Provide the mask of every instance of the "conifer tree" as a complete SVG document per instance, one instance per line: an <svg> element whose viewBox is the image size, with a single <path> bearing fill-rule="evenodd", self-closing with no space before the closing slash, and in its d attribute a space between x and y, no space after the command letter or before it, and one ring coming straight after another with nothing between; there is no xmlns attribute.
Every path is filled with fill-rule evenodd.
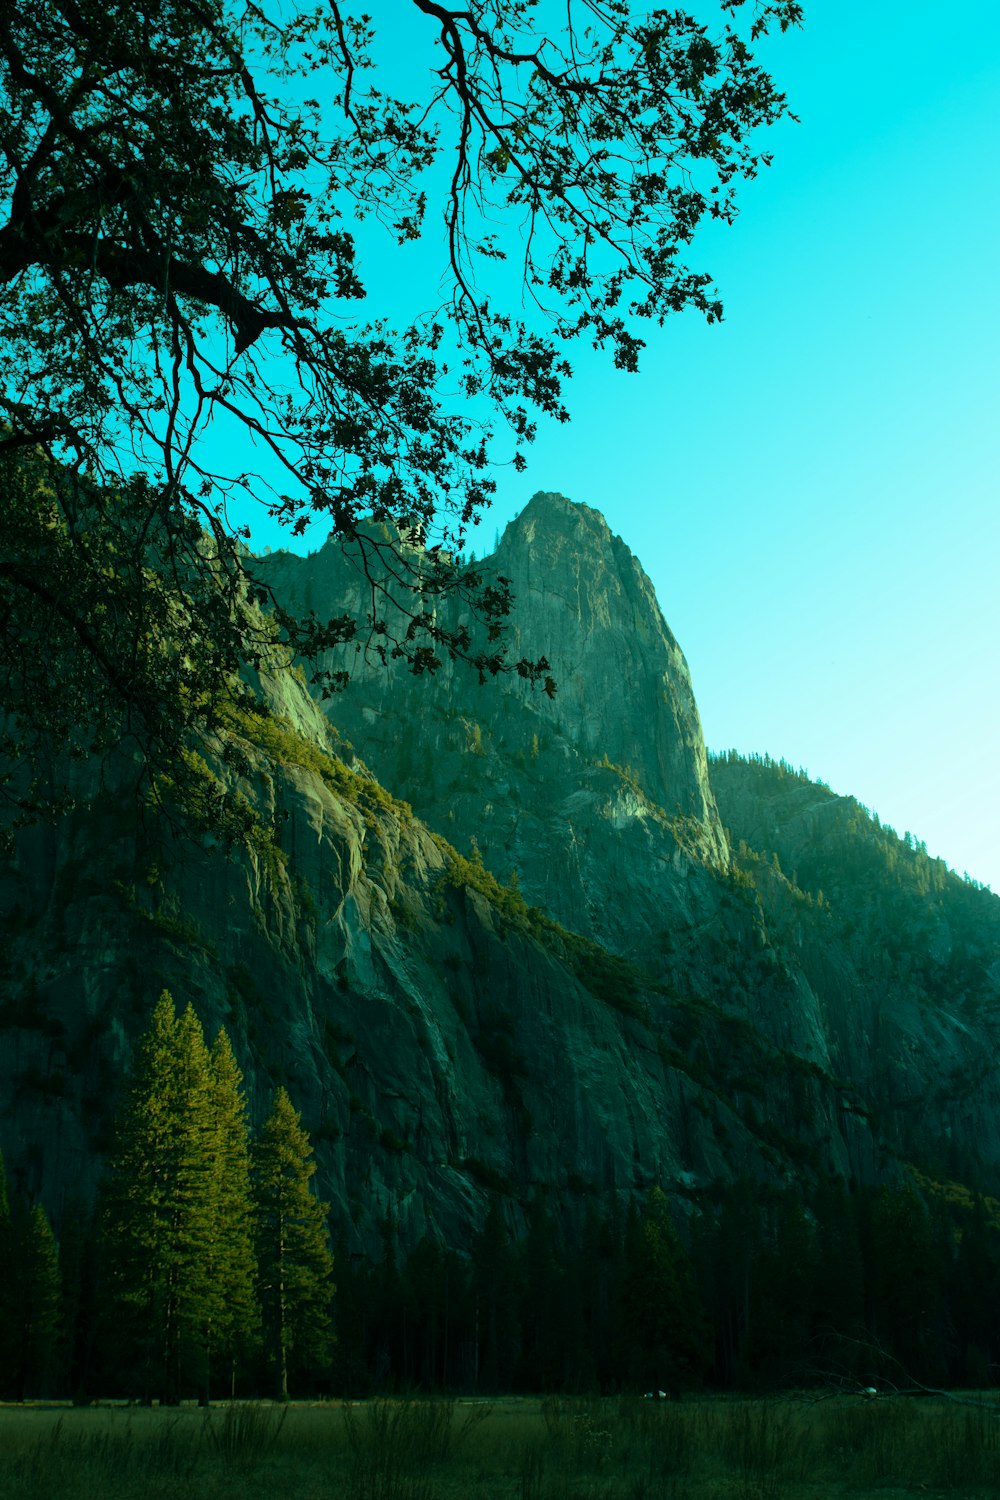
<svg viewBox="0 0 1000 1500"><path fill-rule="evenodd" d="M835 1368L859 1374L859 1363L864 1363L864 1292L863 1269L856 1200L852 1198L841 1179L830 1179L819 1184L812 1204L816 1225L816 1284L813 1295L814 1319L818 1334L817 1348L825 1369Z"/></svg>
<svg viewBox="0 0 1000 1500"><path fill-rule="evenodd" d="M50 1383L54 1374L59 1328L60 1294L61 1289L58 1252L54 1236L43 1206L37 1202L20 1220L17 1226L15 1253L16 1326L17 1342L16 1389L17 1399L50 1394Z"/></svg>
<svg viewBox="0 0 1000 1500"><path fill-rule="evenodd" d="M327 1228L328 1205L319 1201L311 1190L309 1181L315 1171L311 1144L285 1089L279 1086L255 1151L255 1167L258 1227L257 1249L265 1345L279 1399L287 1399L291 1361L300 1369L321 1367L329 1361L331 1349L330 1311L333 1263Z"/></svg>
<svg viewBox="0 0 1000 1500"><path fill-rule="evenodd" d="M214 1137L212 1154L214 1211L212 1226L213 1238L209 1248L210 1275L214 1288L224 1291L215 1326L209 1328L206 1344L207 1356L226 1362L232 1394L239 1355L251 1345L259 1329L259 1307L256 1294L255 1217L250 1168L250 1146L242 1077L225 1030L220 1030L211 1048L209 1088Z"/></svg>
<svg viewBox="0 0 1000 1500"><path fill-rule="evenodd" d="M177 1401L183 1385L203 1388L208 1335L223 1315L226 1292L213 1276L212 1258L218 1193L213 1151L215 1145L209 1061L200 1024L191 1006L178 1019L171 996L165 991L154 1009L150 1028L142 1044L128 1106L121 1122L105 1216L111 1292L126 1342L126 1360L147 1399L158 1389L163 1401Z"/></svg>
<svg viewBox="0 0 1000 1500"><path fill-rule="evenodd" d="M9 1398L13 1393L12 1384L16 1344L14 1320L16 1301L14 1282L11 1270L14 1260L14 1243L12 1219L6 1183L6 1173L2 1155L0 1155L0 1267L6 1268L0 1278L0 1397Z"/></svg>
<svg viewBox="0 0 1000 1500"><path fill-rule="evenodd" d="M567 1316L567 1281L564 1250L557 1240L557 1232L543 1196L538 1195L529 1207L527 1232L518 1249L522 1284L521 1319L522 1349L518 1384L525 1389L558 1389L564 1386L567 1374L564 1357Z"/></svg>
<svg viewBox="0 0 1000 1500"><path fill-rule="evenodd" d="M670 1222L667 1200L661 1190L653 1187L641 1216L630 1212L625 1241L625 1265L618 1306L621 1370L629 1384L672 1391L700 1380L707 1362L709 1334L685 1252Z"/></svg>
<svg viewBox="0 0 1000 1500"><path fill-rule="evenodd" d="M487 1217L473 1249L472 1266L474 1361L474 1379L476 1386L489 1390L509 1388L515 1367L520 1340L519 1303L517 1292L517 1254L512 1245L499 1200L495 1195L491 1200Z"/></svg>
<svg viewBox="0 0 1000 1500"><path fill-rule="evenodd" d="M923 1202L911 1187L890 1189L883 1187L872 1204L872 1263L868 1269L874 1311L873 1328L877 1344L897 1363L889 1366L898 1373L900 1365L907 1379L936 1383L944 1378L947 1333L944 1314L944 1269L940 1245L935 1240L931 1219Z"/></svg>
<svg viewBox="0 0 1000 1500"><path fill-rule="evenodd" d="M61 1288L56 1386L60 1394L71 1394L75 1399L84 1400L92 1389L94 1378L95 1346L99 1325L100 1309L96 1292L100 1260L100 1247L96 1242L93 1206L78 1199L69 1202L62 1211L59 1239L59 1264Z"/></svg>
<svg viewBox="0 0 1000 1500"><path fill-rule="evenodd" d="M819 1251L812 1226L796 1190L776 1197L767 1211L767 1233L755 1259L755 1271L750 1301L746 1358L757 1374L767 1380L786 1379L791 1369L801 1366L804 1351L812 1345L812 1316L822 1310L816 1303Z"/></svg>

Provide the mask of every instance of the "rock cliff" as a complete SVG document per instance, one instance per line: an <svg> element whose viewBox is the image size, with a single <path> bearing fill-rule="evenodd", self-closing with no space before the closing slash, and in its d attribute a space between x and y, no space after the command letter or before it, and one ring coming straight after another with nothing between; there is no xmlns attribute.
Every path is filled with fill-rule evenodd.
<svg viewBox="0 0 1000 1500"><path fill-rule="evenodd" d="M516 1229L537 1190L572 1219L593 1195L660 1185L687 1203L740 1175L779 1181L830 1173L872 1181L918 1170L995 1187L1000 1163L1000 1083L994 1064L1000 979L1000 902L937 868L826 789L733 759L708 766L687 668L639 564L592 509L538 495L506 533L492 563L515 583L515 654L548 654L560 687L554 703L515 677L481 687L448 665L432 682L358 658L350 689L319 709L298 673L272 663L224 730L232 755L215 757L208 771L255 810L260 838L237 854L133 805L124 762L61 768L77 779L77 809L53 828L26 829L0 877L0 1143L12 1174L57 1217L68 1196L93 1189L133 1047L161 988L195 1005L209 1033L224 1024L233 1040L257 1120L275 1083L288 1087L317 1146L320 1188L354 1247L374 1251L387 1215L409 1245L425 1234L464 1248L496 1198ZM269 580L286 602L332 614L361 606L358 578L334 547L307 558L273 557Z"/></svg>
<svg viewBox="0 0 1000 1500"><path fill-rule="evenodd" d="M485 861L502 880L516 871L525 896L567 925L639 958L667 927L698 922L711 882L705 871L724 869L729 856L709 782L704 743L686 661L661 612L651 585L637 560L596 511L556 495L538 493L508 529L485 567L513 580L516 602L510 630L510 658L547 656L559 687L554 701L514 673L482 684L466 668L448 662L433 679L414 678L402 664L346 649L323 660L327 670L350 669L351 685L325 705L332 721L359 749L380 779L408 799L421 817L465 851L474 837ZM362 580L340 550L330 545L308 559L281 554L267 560L270 582L290 607L365 609Z"/></svg>

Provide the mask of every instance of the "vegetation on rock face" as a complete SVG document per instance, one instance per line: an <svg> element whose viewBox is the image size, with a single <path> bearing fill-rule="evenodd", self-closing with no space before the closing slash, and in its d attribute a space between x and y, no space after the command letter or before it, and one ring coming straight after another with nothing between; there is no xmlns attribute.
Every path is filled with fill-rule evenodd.
<svg viewBox="0 0 1000 1500"><path fill-rule="evenodd" d="M445 883L456 889L475 892L485 899L503 922L537 940L568 964L581 984L593 994L615 1008L643 1020L648 1020L648 1012L640 996L644 984L650 981L633 964L580 934L569 931L536 906L529 906L521 893L516 871L504 884L486 867L475 840L469 857L462 856L442 837L435 835L434 840L446 861Z"/></svg>
<svg viewBox="0 0 1000 1500"><path fill-rule="evenodd" d="M390 812L405 822L412 820L412 810L408 804L392 796L375 778L352 769L338 756L324 749L300 733L285 719L267 710L263 705L248 698L227 708L224 719L227 730L261 751L268 759L279 765L297 766L315 773L335 793L361 808L369 825L374 826L377 812Z"/></svg>

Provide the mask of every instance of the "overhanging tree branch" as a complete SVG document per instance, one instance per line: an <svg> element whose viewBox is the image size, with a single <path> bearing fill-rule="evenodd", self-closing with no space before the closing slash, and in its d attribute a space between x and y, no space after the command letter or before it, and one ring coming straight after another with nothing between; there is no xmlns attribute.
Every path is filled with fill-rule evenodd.
<svg viewBox="0 0 1000 1500"><path fill-rule="evenodd" d="M643 344L638 329L690 306L715 321L722 310L707 273L688 270L683 257L704 217L734 218L734 188L766 164L755 134L787 113L785 101L735 28L743 0L719 0L718 35L687 12L596 0L569 0L559 18L527 0L412 0L412 14L427 24L427 55L414 55L410 100L379 87L378 38L368 17L338 0L321 9L219 0L37 0L0 14L0 451L42 464L36 495L53 488L59 548L68 549L78 581L110 608L109 559L128 554L113 610L128 621L136 657L155 607L163 630L182 596L205 636L198 669L217 688L208 634L221 631L225 660L252 664L260 645L246 599L263 596L241 531L226 521L231 504L256 500L298 536L318 520L357 552L371 591L369 612L354 628L419 674L452 655L483 676L512 670L549 685L547 663L508 660L501 633L510 591L460 561L469 530L491 498L498 443L519 468L540 416L567 419L565 344L583 336L634 370ZM428 231L427 194L438 195L444 222L441 304L397 330L366 313L355 235L366 218L386 225L400 245ZM483 626L445 629L423 603L428 589L461 597ZM290 649L316 647L325 623L274 613L273 623ZM52 485L59 464L93 479L85 526L73 514L72 486ZM757 4L748 33L799 20L797 0ZM492 271L516 244L529 319ZM164 702L195 733L198 715L179 707L177 676L162 687ZM205 439L212 421L227 423L234 463ZM261 480L241 454L252 444L267 460ZM155 605L143 568L171 581ZM424 557L400 543L414 527L428 542ZM210 705L212 695L186 684L189 700Z"/></svg>

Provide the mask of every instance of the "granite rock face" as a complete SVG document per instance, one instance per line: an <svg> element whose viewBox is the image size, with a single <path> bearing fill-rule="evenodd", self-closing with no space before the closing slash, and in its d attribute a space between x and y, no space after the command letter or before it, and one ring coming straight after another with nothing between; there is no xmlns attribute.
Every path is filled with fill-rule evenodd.
<svg viewBox="0 0 1000 1500"><path fill-rule="evenodd" d="M241 744L253 770L240 782L282 851L278 860L145 836L137 827L122 786L112 781L56 830L28 830L0 886L4 934L1 1144L14 1181L44 1198L57 1220L67 1198L93 1191L136 1041L162 988L194 1005L209 1035L225 1025L245 1073L252 1114L260 1122L278 1081L289 1089L317 1146L322 1191L355 1248L377 1249L380 1223L391 1213L406 1245L426 1234L466 1246L498 1192L516 1228L532 1191L544 1185L569 1212L592 1193L718 1178L734 1150L748 1170L769 1171L769 1148L727 1103L723 1136L683 1058L693 1034L711 1037L724 1019L657 994L606 955L534 917L476 865L471 871L364 771L315 752L332 744L329 730L298 680L289 673L261 683L261 694L285 715L280 746ZM756 1039L741 1035L730 1051L759 1053Z"/></svg>
<svg viewBox="0 0 1000 1500"><path fill-rule="evenodd" d="M504 534L491 565L514 581L517 605L512 622L512 654L532 657L543 651L551 661L559 686L553 719L584 760L607 760L630 769L648 798L674 816L689 818L701 826L705 852L724 862L725 850L708 776L704 743L686 661L662 614L652 586L638 561L597 511L557 495L537 494ZM510 686L529 702L531 690L515 678Z"/></svg>
<svg viewBox="0 0 1000 1500"><path fill-rule="evenodd" d="M137 814L123 764L76 765L78 809L53 829L29 828L0 874L0 1142L11 1173L57 1217L68 1196L93 1192L136 1041L162 988L194 1004L208 1032L228 1028L258 1123L278 1082L287 1086L317 1147L320 1189L353 1248L376 1252L387 1215L407 1246L427 1235L466 1248L496 1197L517 1231L538 1188L571 1221L594 1195L662 1187L685 1203L740 1175L781 1182L822 1174L891 1181L913 1164L926 1174L995 1183L1000 1165L1000 1079L994 1064L1000 987L1000 901L933 869L842 798L767 767L707 762L687 668L640 566L594 510L538 495L505 534L494 560L517 593L513 654L548 655L560 687L554 702L514 676L483 687L449 664L430 682L356 656L350 690L319 706L295 671L272 665L253 686L267 716L244 715L227 730L244 757L212 767L224 785L248 798L271 842L235 855ZM331 615L365 607L359 575L334 547L308 558L272 557L269 580L286 603Z"/></svg>
<svg viewBox="0 0 1000 1500"><path fill-rule="evenodd" d="M706 871L724 869L729 855L709 782L704 742L687 666L640 564L596 511L552 494L537 494L508 529L486 567L512 580L516 601L510 627L510 658L546 656L559 687L554 699L513 673L481 685L467 668L447 662L433 679L414 678L402 664L348 650L327 656L326 668L349 667L350 687L325 703L332 722L360 751L382 781L410 801L419 815L464 851L474 837L487 864L504 880L515 870L525 896L569 926L635 958L669 925L692 923L705 899ZM291 608L364 610L358 573L336 548L327 547L307 560L280 554L268 560L269 580Z"/></svg>

